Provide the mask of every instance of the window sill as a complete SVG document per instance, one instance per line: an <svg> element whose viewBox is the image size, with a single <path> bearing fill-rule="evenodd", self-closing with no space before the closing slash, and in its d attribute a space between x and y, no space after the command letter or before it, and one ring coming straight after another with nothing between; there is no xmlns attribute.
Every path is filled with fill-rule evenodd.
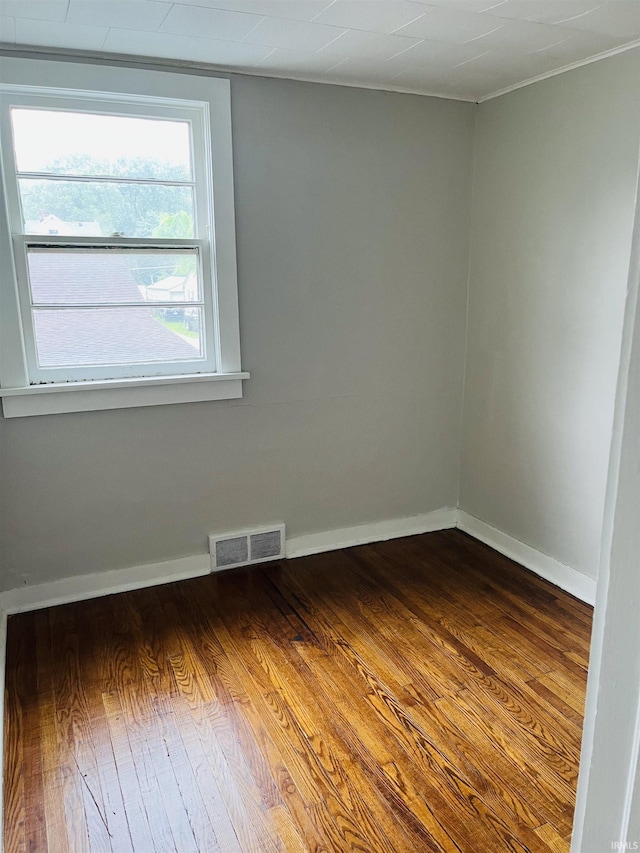
<svg viewBox="0 0 640 853"><path fill-rule="evenodd" d="M4 418L136 407L242 398L242 381L251 375L245 371L225 374L206 374L59 383L0 389Z"/></svg>

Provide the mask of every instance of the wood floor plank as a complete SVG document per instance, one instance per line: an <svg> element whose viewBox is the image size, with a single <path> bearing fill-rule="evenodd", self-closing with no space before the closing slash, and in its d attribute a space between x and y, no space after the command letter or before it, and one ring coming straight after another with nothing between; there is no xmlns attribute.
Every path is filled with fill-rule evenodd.
<svg viewBox="0 0 640 853"><path fill-rule="evenodd" d="M243 802L242 789L230 781L233 777L220 748L214 727L210 722L212 714L210 708L200 708L193 711L182 709L175 714L179 732L193 775L218 846L225 853L242 853L242 844L238 835L244 837L242 832L237 832L234 828L234 818L243 813Z"/></svg>
<svg viewBox="0 0 640 853"><path fill-rule="evenodd" d="M198 656L186 631L176 631L175 641L176 645L175 652L170 658L178 687L184 702L190 709L200 735L208 737L209 743L208 755L212 758L215 768L226 767L225 775L236 780L236 796L228 799L234 814L242 814L244 818L242 826L238 831L242 845L250 849L272 851L278 849L278 840L269 809L282 802L272 780L268 783L261 763L255 761L255 750L249 751L253 760L250 765L246 759L246 753L240 749L237 739L231 734L226 712L217 700L216 692L204 669L198 664ZM164 600L162 606L165 613L176 618L174 602ZM213 756L212 747L218 753Z"/></svg>
<svg viewBox="0 0 640 853"><path fill-rule="evenodd" d="M476 634L482 634L479 645L482 649L484 659L503 674L513 673L516 678L526 675L530 677L548 672L550 668L534 642L529 644L516 635L517 625L505 621L501 612L496 606L494 596L489 597L483 594L486 578L474 578L470 571L465 571L463 585L459 572L454 572L442 554L429 556L427 564L430 570L429 574L419 578L419 583L428 585L442 610L441 621L456 636L463 636L464 641L477 651ZM410 539L402 542L403 552L415 560L415 552ZM479 594L471 611L465 605L475 585ZM512 643L517 640L519 653L515 659L510 653ZM413 572L409 576L416 584L416 576ZM442 607L443 602L450 603L452 607Z"/></svg>
<svg viewBox="0 0 640 853"><path fill-rule="evenodd" d="M271 809L285 801L290 811L296 813L297 821L311 850L332 850L322 842L305 809L305 803L293 781L283 759L221 645L217 635L216 596L218 581L215 577L212 583L199 589L194 585L181 587L180 597L194 615L185 628L202 670L209 679L217 701L192 712L193 723L201 739L202 748L217 779L225 781L219 788L235 830L241 835L246 849L253 849L257 843L253 837L254 821L243 820L246 810L244 802L254 803L262 797L263 804ZM202 610L193 610L195 600L206 603ZM242 786L250 786L246 793L242 794ZM228 841L228 850L234 851L232 843Z"/></svg>
<svg viewBox="0 0 640 853"><path fill-rule="evenodd" d="M527 802L522 799L511 798L503 780L494 773L493 760L491 763L478 754L474 754L475 763L469 760L468 755L473 752L474 746L451 727L428 696L423 695L415 684L410 684L403 687L395 680L397 673L392 669L388 669L381 665L381 658L377 654L377 669L391 686L395 695L400 696L405 690L414 701L409 701L412 714L426 731L441 752L463 771L468 779L473 779L479 788L483 789L484 796L502 812L507 801L508 819L517 819L522 812L528 812L527 817L531 825L535 825L539 816L529 811ZM312 672L322 672L325 691L329 682L326 664L316 659L312 663ZM339 618L335 609L332 619L334 624L344 617L350 603L340 599ZM417 642L411 659L419 671L421 663L418 659L423 649ZM308 645L296 643L296 647L304 657L308 654ZM360 627L367 642L371 642L371 633L365 630L366 623ZM373 724L371 720L367 720L366 729L370 731ZM388 607L385 611L388 617L391 612ZM343 691L348 690L343 681ZM353 633L348 640L352 641Z"/></svg>
<svg viewBox="0 0 640 853"><path fill-rule="evenodd" d="M449 841L432 814L421 806L420 797L409 779L405 779L401 792L397 785L397 770L392 759L397 755L397 743L390 742L384 730L377 728L378 722L357 682L340 668L340 656L334 658L318 641L315 635L268 579L264 586L265 592L277 605L276 610L261 611L262 634L268 637L288 635L291 641L278 643L283 669L289 683L289 689L297 687L289 681L296 675L299 679L299 690L303 691L310 680L322 681L322 690L315 693L315 702L309 709L318 727L330 731L337 757L341 764L349 766L349 773L362 795L373 783L380 797L379 801L369 795L366 800L374 818L396 849L424 848L433 840L422 833L416 833L415 815L417 810L422 812L433 836ZM407 837L403 836L395 822L400 815ZM379 770L386 766L395 766L391 777ZM389 810L389 797L393 800L397 810L395 816Z"/></svg>
<svg viewBox="0 0 640 853"><path fill-rule="evenodd" d="M574 803L591 624L591 609L459 531L445 531L230 572L9 617L5 698L4 843L8 853L388 853L568 853Z"/></svg>
<svg viewBox="0 0 640 853"><path fill-rule="evenodd" d="M34 703L38 711L38 724L32 735L40 750L42 760L43 780L43 802L38 806L34 803L45 822L47 843L43 846L42 850L53 849L56 843L60 853L70 853L63 799L60 795L62 784L62 770L64 759L59 753L57 745L56 714L52 682L51 659L51 641L48 610L41 610L34 613L35 633L35 663L38 687L37 702L34 696Z"/></svg>
<svg viewBox="0 0 640 853"><path fill-rule="evenodd" d="M555 799L559 805L553 819L554 826L567 830L564 804L568 802L572 785L557 774L528 738L520 736L504 715L496 716L487 712L481 703L475 701L471 694L462 693L454 700L438 700L438 704L444 709L445 713L472 736L475 731L482 732L515 763L524 766L533 783L546 793L548 803ZM465 716L468 724L464 725Z"/></svg>
<svg viewBox="0 0 640 853"><path fill-rule="evenodd" d="M272 816L278 830L279 836L283 843L283 849L290 853L305 853L309 849L303 841L290 814L288 809L282 806L279 806L272 809Z"/></svg>
<svg viewBox="0 0 640 853"><path fill-rule="evenodd" d="M323 826L331 832L334 847L350 849L354 842L362 849L367 849L366 838L362 833L361 825L376 831L379 850L393 852L393 848L379 826L370 825L371 801L363 803L358 790L353 786L349 777L352 770L338 751L338 745L328 732L317 727L312 708L300 705L291 694L278 668L277 644L267 652L269 639L264 630L260 631L259 614L244 607L244 597L238 599L237 592L228 588L225 600L224 629L219 629L223 642L233 653L234 661L244 669L246 685L254 692L254 702L270 712L271 730L288 760L289 770L295 780L304 780L310 796L316 787L323 791L323 798L316 797L314 805ZM319 812L324 802L332 803L335 814ZM288 678L295 677L292 670Z"/></svg>
<svg viewBox="0 0 640 853"><path fill-rule="evenodd" d="M526 683L523 689L526 691L534 692L546 706L549 710L554 708L562 718L563 724L563 729L573 731L579 740L583 719L583 714L570 706L559 696L555 692L534 679ZM572 729L569 724L573 724Z"/></svg>
<svg viewBox="0 0 640 853"><path fill-rule="evenodd" d="M150 697L144 697L149 701L149 706L143 705L140 714L135 702L121 703L122 710L130 744L137 755L141 756L141 764L144 768L146 779L151 782L152 788L159 800L169 825L171 835L179 853L198 853L197 843L189 820L186 806L177 779L176 772L171 756L174 745L173 741L168 741L163 731L161 715L154 712Z"/></svg>
<svg viewBox="0 0 640 853"><path fill-rule="evenodd" d="M165 712L158 717L159 734L166 748L186 817L198 851L206 850L212 853L220 853L222 848L209 818L203 797L196 780L193 766L179 730L184 725L184 718L180 715ZM186 849L181 843L180 849Z"/></svg>
<svg viewBox="0 0 640 853"><path fill-rule="evenodd" d="M584 696L579 686L574 683L565 673L555 670L539 678L538 681L581 716L584 714Z"/></svg>
<svg viewBox="0 0 640 853"><path fill-rule="evenodd" d="M119 853L133 853L134 848L131 841L132 827L123 796L119 773L114 754L114 750L102 696L102 684L98 674L102 642L102 638L95 633L96 624L100 626L100 617L95 621L96 607L73 607L73 617L77 632L82 639L79 650L79 665L84 673L88 673L85 679L85 696L90 725L92 756L95 762L95 771L104 806L104 823L111 841L111 847ZM136 832L141 816L135 815Z"/></svg>
<svg viewBox="0 0 640 853"><path fill-rule="evenodd" d="M395 832L390 828L388 833L397 849L459 849L442 824L431 805L431 787L429 782L413 765L408 755L380 724L377 713L358 688L357 682L341 669L339 662L327 656L323 650L312 644L296 644L296 651L314 673L322 673L324 689L327 698L318 702L320 712L331 719L334 731L349 752L351 758L374 786L390 812L399 824ZM410 840L403 842L399 835L401 826Z"/></svg>
<svg viewBox="0 0 640 853"><path fill-rule="evenodd" d="M565 799L559 797L557 787L547 779L546 775L540 772L534 760L508 737L504 736L499 725L495 728L457 698L456 700L440 699L436 704L441 712L468 740L478 744L478 748L486 750L488 760L500 766L510 766L515 778L512 783L508 778L510 795L519 798L534 805L536 815L538 811L546 820L564 826L566 820Z"/></svg>
<svg viewBox="0 0 640 853"><path fill-rule="evenodd" d="M124 802L127 804L127 812L131 830L131 840L134 850L152 850L158 853L176 851L176 846L162 801L155 772L150 766L146 753L132 746L117 692L113 691L102 696L118 771L118 776Z"/></svg>
<svg viewBox="0 0 640 853"><path fill-rule="evenodd" d="M322 584L326 592L335 591L332 596L333 612L337 612L344 624L349 626L352 638L361 649L366 645L379 661L386 661L388 673L392 668L396 680L402 684L412 680L421 690L422 694L433 699L446 695L452 695L466 685L466 673L457 660L442 655L442 648L437 641L412 620L412 613L394 596L385 593L368 577L357 571L359 564L349 552L341 552L335 556L334 564L340 575L349 571L349 594L345 595L344 582L342 588L336 587L336 578L333 574L323 580ZM438 659L437 668L429 665L430 659Z"/></svg>
<svg viewBox="0 0 640 853"><path fill-rule="evenodd" d="M33 804L41 803L44 797L44 780L42 756L39 746L39 710L37 700L38 687L37 682L35 617L29 625L29 632L25 638L24 670L21 693L21 701L23 714L24 740L24 749L22 771L25 780L24 789L27 796L25 807L25 841L27 849L40 849L46 846L46 824L43 815L37 807L33 809Z"/></svg>
<svg viewBox="0 0 640 853"><path fill-rule="evenodd" d="M5 840L4 849L9 853L23 853L28 849L26 845L26 823L25 810L27 806L27 798L25 790L25 779L23 774L25 742L29 735L24 728L24 716L20 693L20 684L24 670L25 638L11 631L13 627L11 619L9 625L7 648L7 655L11 655L13 677L8 679L5 687L4 744L4 836Z"/></svg>
<svg viewBox="0 0 640 853"><path fill-rule="evenodd" d="M570 842L561 836L559 834L551 825L545 824L535 829L536 834L545 842L553 853L568 853L570 845Z"/></svg>
<svg viewBox="0 0 640 853"><path fill-rule="evenodd" d="M53 652L58 623L68 623L69 611L60 613L63 607L43 613L37 648L40 720L40 738L43 764L45 796L57 818L54 826L47 822L47 835L50 846L52 838L56 840L61 850L88 851L91 845L90 837L95 839L99 849L104 849L107 842L99 809L87 790L84 778L78 764L78 741L85 752L86 741L80 731L87 717L82 709L75 709L75 696L83 697L85 688L80 684L77 693L69 674L77 671L74 661L76 646L72 637L67 640L65 632L59 649Z"/></svg>
<svg viewBox="0 0 640 853"><path fill-rule="evenodd" d="M54 669L52 682L58 744L63 745L66 752L63 771L69 791L75 791L82 803L85 818L88 848L103 853L110 853L112 836L108 826L106 809L96 754L96 743L100 736L93 723L90 708L90 685L81 677L84 670L83 651L84 647L79 636L73 607L60 607L50 610L49 617L51 640L50 648L63 663Z"/></svg>
<svg viewBox="0 0 640 853"><path fill-rule="evenodd" d="M504 598L551 626L555 633L560 633L570 643L579 643L588 651L590 641L592 608L568 594L562 592L534 574L519 567L517 571L512 570L518 565L469 536L458 531L454 534L444 531L443 537L451 562L458 568L464 570L464 574L475 578L489 588L498 603ZM558 614L562 614L563 618L558 620Z"/></svg>
<svg viewBox="0 0 640 853"><path fill-rule="evenodd" d="M497 679L495 659L489 668L474 666L468 668L467 686L471 689L489 690L492 699L498 699L504 704L510 704L511 710L525 717L525 724L538 726L544 722L548 728L548 734L540 732L543 737L550 737L553 743L553 731L558 719L552 708L539 700L528 688L529 679L526 672L503 667L500 672L512 675L510 679ZM483 656L491 658L493 654L492 637L486 633L486 647L469 638L469 630L459 629L450 616L445 619L426 602L421 601L419 606L410 603L405 596L404 601L425 621L435 620L448 630L448 636L440 634L438 641L448 645L451 652L461 651L462 656L469 657L469 648L475 647L475 664L480 656L477 651L482 651ZM552 660L560 672L570 672L575 695L583 696L586 683L586 671L572 661L564 661L555 648L544 644L538 648L542 657L550 649L549 665L545 665L545 675L552 675L550 667ZM561 739L556 739L555 745L560 752L572 748L571 759L577 760L580 747L580 730L563 727ZM406 587L401 579L395 577L394 582L398 588L397 594L401 596ZM521 706L533 707L528 716ZM458 642L457 646L450 641L454 634ZM504 689L508 681L509 693ZM517 649L520 655L520 646L514 645ZM517 633L513 640L517 640Z"/></svg>
<svg viewBox="0 0 640 853"><path fill-rule="evenodd" d="M437 784L429 793L430 799L438 804L438 817L450 838L465 850L477 842L489 849L521 850L519 839L510 833L509 829L472 786L461 770L449 762L422 726L405 711L389 686L377 677L353 648L347 637L348 633L334 613L326 617L307 596L302 576L289 579L296 590L296 596L308 614L314 629L318 627L346 660L350 667L352 676L360 680L366 696L377 715L408 759L407 767L415 766L421 770L424 778L436 778ZM531 837L529 849L535 850L538 844ZM468 828L472 822L474 829L473 837Z"/></svg>

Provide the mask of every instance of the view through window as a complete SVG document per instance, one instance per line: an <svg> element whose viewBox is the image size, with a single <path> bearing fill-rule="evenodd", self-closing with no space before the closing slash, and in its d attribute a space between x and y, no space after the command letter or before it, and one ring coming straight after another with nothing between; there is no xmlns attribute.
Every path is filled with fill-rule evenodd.
<svg viewBox="0 0 640 853"><path fill-rule="evenodd" d="M86 378L192 372L212 354L207 328L206 282L203 278L202 243L197 238L204 205L198 198L192 123L188 120L121 114L116 112L42 108L21 104L10 111L27 289L22 295L31 319L27 335L36 379Z"/></svg>

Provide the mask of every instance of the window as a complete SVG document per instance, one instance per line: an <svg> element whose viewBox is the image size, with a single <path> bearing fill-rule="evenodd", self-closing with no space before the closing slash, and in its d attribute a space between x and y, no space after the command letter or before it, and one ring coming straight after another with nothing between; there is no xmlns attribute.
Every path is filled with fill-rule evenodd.
<svg viewBox="0 0 640 853"><path fill-rule="evenodd" d="M238 332L228 81L84 66L80 79L104 83L114 75L119 86L100 89L36 86L13 81L3 86L0 126L8 231L14 274L2 267L4 298L13 325L9 355L14 377L2 375L4 416L200 399L241 396ZM148 93L150 79L164 91L190 93L189 99ZM54 80L65 64L35 63L50 66ZM19 73L22 60L9 61ZM193 100L194 88L207 97Z"/></svg>

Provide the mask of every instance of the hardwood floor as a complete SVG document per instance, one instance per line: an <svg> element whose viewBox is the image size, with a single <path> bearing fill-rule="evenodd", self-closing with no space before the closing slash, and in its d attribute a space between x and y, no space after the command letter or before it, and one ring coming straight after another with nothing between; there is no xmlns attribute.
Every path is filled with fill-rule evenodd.
<svg viewBox="0 0 640 853"><path fill-rule="evenodd" d="M236 571L11 617L9 621L5 727L5 853L133 853L304 853L457 851L463 853L568 851L577 776L591 617L591 609L459 531L446 531Z"/></svg>

